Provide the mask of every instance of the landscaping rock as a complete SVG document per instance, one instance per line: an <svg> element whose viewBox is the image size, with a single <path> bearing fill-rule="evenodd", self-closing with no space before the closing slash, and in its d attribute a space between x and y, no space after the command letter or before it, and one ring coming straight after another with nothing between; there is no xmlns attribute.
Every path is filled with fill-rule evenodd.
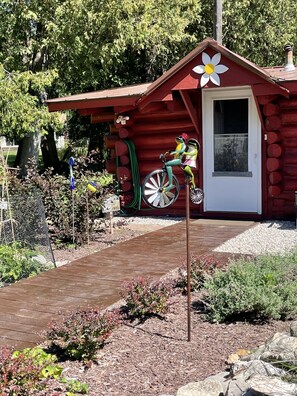
<svg viewBox="0 0 297 396"><path fill-rule="evenodd" d="M242 361L234 363L232 370L234 377L239 371L239 373L243 373L243 377L246 381L247 380L253 376L255 375L270 376L280 376L285 375L286 372L268 363L261 360L255 360L248 362L244 362Z"/></svg>
<svg viewBox="0 0 297 396"><path fill-rule="evenodd" d="M297 396L297 384L285 382L281 378L286 375L286 371L272 365L267 361L280 361L289 363L297 364L297 320L290 325L290 334L286 333L276 333L266 344L261 346L253 354L247 354L249 351L242 353L238 351L227 358L226 362L229 366L229 371L222 372L211 376L202 381L189 384L179 389L177 396L263 396Z"/></svg>
<svg viewBox="0 0 297 396"><path fill-rule="evenodd" d="M289 361L297 363L297 337L293 337L288 334L284 333L276 333L266 344L259 347L254 354L251 354L243 359L248 360L260 359L266 361L278 360L281 361Z"/></svg>
<svg viewBox="0 0 297 396"><path fill-rule="evenodd" d="M293 384L287 383L276 377L270 377L258 375L254 375L248 382L250 389L251 394L257 396L297 396L297 385Z"/></svg>
<svg viewBox="0 0 297 396"><path fill-rule="evenodd" d="M223 395L226 396L242 396L248 389L248 385L244 378L243 379L243 375L241 372L240 374L235 376L231 376L231 374L225 371L218 374L209 377L204 381L211 381L220 382L223 388Z"/></svg>
<svg viewBox="0 0 297 396"><path fill-rule="evenodd" d="M201 381L190 383L178 389L177 394L176 396L223 396L224 394L223 387L221 383L216 381L204 380L205 381Z"/></svg>
<svg viewBox="0 0 297 396"><path fill-rule="evenodd" d="M230 380L229 380L226 391L224 394L224 396L236 396L249 395L245 392L247 392L249 387L247 383L244 379L242 374L239 374L241 375L235 377Z"/></svg>
<svg viewBox="0 0 297 396"><path fill-rule="evenodd" d="M290 333L291 337L297 337L297 321L293 321L290 326Z"/></svg>

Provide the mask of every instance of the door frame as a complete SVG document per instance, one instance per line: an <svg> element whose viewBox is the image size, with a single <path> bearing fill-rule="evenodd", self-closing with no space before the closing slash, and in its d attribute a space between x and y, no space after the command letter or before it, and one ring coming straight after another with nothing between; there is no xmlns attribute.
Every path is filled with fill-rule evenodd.
<svg viewBox="0 0 297 396"><path fill-rule="evenodd" d="M213 212L220 212L231 213L233 211L225 210L216 210L208 208L207 192L210 181L210 171L213 172L213 170L213 140L209 148L209 142L206 142L207 138L207 129L212 128L213 132L213 104L214 100L249 99L249 136L248 167L249 172L252 168L256 175L255 187L257 188L256 195L255 211L240 211L236 210L232 213L251 213L262 215L262 158L261 135L261 124L252 90L250 86L243 86L241 87L215 88L210 88L202 89L202 137L204 153L203 154L203 187L205 191L204 208L204 213ZM257 157L256 161L257 161L256 165L252 167L253 158L254 152ZM256 133L252 133L252 126L257 129ZM211 153L205 152L206 147L212 151ZM252 147L256 147L256 151L250 149L250 144ZM210 165L208 161L212 161L211 170L209 170Z"/></svg>

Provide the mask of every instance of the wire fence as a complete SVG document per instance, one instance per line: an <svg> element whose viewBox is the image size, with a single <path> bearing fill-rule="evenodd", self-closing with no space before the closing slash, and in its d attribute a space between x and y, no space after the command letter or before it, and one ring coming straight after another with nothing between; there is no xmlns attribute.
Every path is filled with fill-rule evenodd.
<svg viewBox="0 0 297 396"><path fill-rule="evenodd" d="M7 196L0 188L2 198L0 202L0 244L7 245L16 242L20 242L25 247L34 251L38 257L40 262L46 265L52 264L56 266L54 257L50 242L48 230L45 215L45 211L42 200L39 194L37 193L31 195L25 194Z"/></svg>

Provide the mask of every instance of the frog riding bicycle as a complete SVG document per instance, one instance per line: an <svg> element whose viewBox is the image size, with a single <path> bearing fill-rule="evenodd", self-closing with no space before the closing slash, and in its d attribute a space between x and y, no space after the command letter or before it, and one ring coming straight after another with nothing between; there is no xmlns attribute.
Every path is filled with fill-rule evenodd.
<svg viewBox="0 0 297 396"><path fill-rule="evenodd" d="M161 153L160 158L163 163L163 168L153 171L147 175L144 179L142 187L142 195L146 204L152 208L165 208L174 203L178 197L180 189L179 183L172 171L172 166L179 166L183 169L186 179L190 186L190 200L195 204L199 204L203 201L204 195L202 190L196 187L192 168L196 168L196 162L199 150L199 144L197 140L193 139L189 139L186 133L176 138L176 149L168 153L162 154ZM174 159L167 160L168 155L172 155ZM185 160L183 163L182 161L185 155ZM187 140L187 147L185 142Z"/></svg>

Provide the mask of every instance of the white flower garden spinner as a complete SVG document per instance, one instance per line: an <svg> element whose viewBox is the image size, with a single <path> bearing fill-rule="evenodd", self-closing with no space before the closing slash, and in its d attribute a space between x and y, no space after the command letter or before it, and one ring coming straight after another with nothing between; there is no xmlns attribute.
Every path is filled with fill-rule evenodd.
<svg viewBox="0 0 297 396"><path fill-rule="evenodd" d="M215 85L220 86L220 79L219 75L225 72L229 69L226 65L219 64L221 59L221 54L219 53L215 54L212 58L207 54L204 51L202 54L202 59L203 65L199 65L193 68L194 73L203 74L201 78L200 83L201 87L204 87L209 81L209 80L215 84Z"/></svg>

